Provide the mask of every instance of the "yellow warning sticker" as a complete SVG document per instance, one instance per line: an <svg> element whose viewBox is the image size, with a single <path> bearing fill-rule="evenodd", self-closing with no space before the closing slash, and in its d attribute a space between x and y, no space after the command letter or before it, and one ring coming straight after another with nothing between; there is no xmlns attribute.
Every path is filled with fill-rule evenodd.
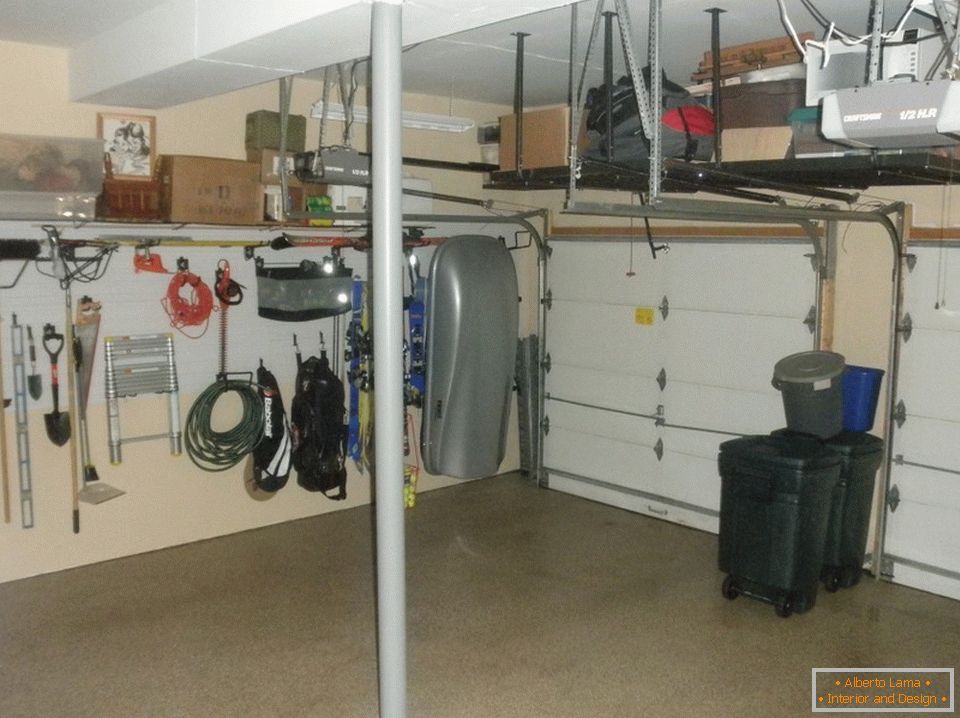
<svg viewBox="0 0 960 718"><path fill-rule="evenodd" d="M636 307L634 317L635 324L648 326L654 324L655 320L655 307Z"/></svg>

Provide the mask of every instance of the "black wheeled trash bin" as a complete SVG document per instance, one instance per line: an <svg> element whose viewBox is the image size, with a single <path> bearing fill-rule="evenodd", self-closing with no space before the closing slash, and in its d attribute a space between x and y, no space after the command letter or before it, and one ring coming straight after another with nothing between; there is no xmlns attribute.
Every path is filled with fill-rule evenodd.
<svg viewBox="0 0 960 718"><path fill-rule="evenodd" d="M884 443L882 439L863 432L844 432L824 442L825 446L837 452L841 458L841 469L830 512L821 575L825 588L832 593L840 587L848 588L857 584L861 578L876 474L882 462Z"/></svg>
<svg viewBox="0 0 960 718"><path fill-rule="evenodd" d="M719 545L719 568L727 574L723 584L723 595L731 600L743 594L772 603L782 618L814 607L819 583L832 496L839 477L841 456L812 437L784 435L745 437L725 442L720 446L721 499Z"/></svg>

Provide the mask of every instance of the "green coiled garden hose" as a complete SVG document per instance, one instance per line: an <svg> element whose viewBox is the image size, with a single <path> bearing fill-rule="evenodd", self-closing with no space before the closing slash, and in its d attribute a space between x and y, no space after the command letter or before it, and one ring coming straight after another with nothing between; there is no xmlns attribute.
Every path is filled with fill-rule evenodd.
<svg viewBox="0 0 960 718"><path fill-rule="evenodd" d="M255 386L249 382L234 380L219 380L212 384L199 395L188 412L184 431L186 450L192 462L203 470L213 472L224 471L240 462L247 454L251 453L263 437L264 427L264 408ZM213 410L218 400L227 392L235 392L241 400L242 417L231 429L222 432L214 430L211 423Z"/></svg>

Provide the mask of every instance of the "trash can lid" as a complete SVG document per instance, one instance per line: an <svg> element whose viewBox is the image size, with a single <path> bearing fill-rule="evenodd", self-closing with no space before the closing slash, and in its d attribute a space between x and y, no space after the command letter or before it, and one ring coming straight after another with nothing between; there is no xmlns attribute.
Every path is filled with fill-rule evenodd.
<svg viewBox="0 0 960 718"><path fill-rule="evenodd" d="M845 366L845 359L843 355L834 352L818 351L807 351L790 355L778 361L774 368L774 379L784 382L799 383L811 383L831 379L841 374Z"/></svg>

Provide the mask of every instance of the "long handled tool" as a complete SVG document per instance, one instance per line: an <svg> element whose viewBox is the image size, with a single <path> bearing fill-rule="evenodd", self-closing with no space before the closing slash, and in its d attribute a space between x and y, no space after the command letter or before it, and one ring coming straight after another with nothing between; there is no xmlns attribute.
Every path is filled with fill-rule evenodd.
<svg viewBox="0 0 960 718"><path fill-rule="evenodd" d="M92 333L94 346L99 325L99 305L85 296L78 305L78 323L72 327L73 340L72 344L75 378L74 387L75 391L74 398L78 423L78 434L82 474L81 487L78 492L78 500L90 504L98 504L123 495L124 491L100 481L99 476L91 458L86 413L87 398L89 390L89 377L92 370L92 346L83 340ZM70 292L67 288L68 302ZM93 331L87 331L92 327Z"/></svg>
<svg viewBox="0 0 960 718"><path fill-rule="evenodd" d="M63 446L69 439L71 434L70 415L59 410L59 356L64 345L64 335L56 332L54 324L45 324L42 339L42 345L49 357L51 377L51 392L53 404L53 411L44 415L45 426L48 437L56 446Z"/></svg>
<svg viewBox="0 0 960 718"><path fill-rule="evenodd" d="M21 509L21 524L24 529L33 528L34 518L28 425L26 374L24 356L24 337L23 326L18 323L14 313L11 325L11 339L14 373L15 403L18 469Z"/></svg>
<svg viewBox="0 0 960 718"><path fill-rule="evenodd" d="M2 488L2 496L4 523L10 524L11 520L10 498L9 487L9 478L7 460L7 447L5 413L6 401L3 396L3 386L4 388L3 376L2 351L0 351L0 488Z"/></svg>

